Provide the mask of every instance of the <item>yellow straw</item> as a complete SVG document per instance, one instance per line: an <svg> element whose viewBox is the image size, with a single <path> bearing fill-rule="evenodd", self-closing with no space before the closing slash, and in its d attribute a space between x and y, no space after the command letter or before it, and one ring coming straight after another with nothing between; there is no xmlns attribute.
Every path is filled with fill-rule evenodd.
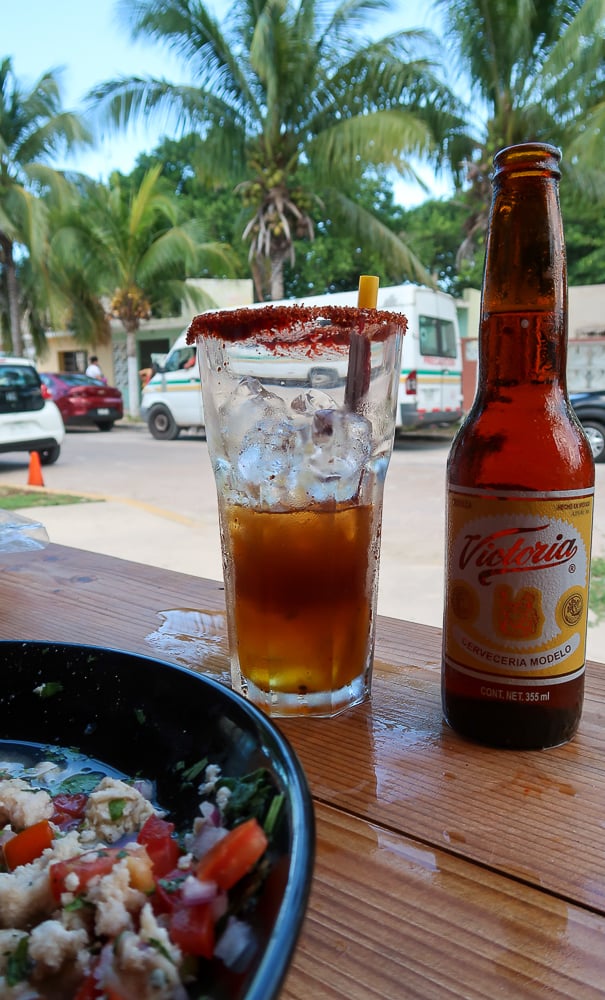
<svg viewBox="0 0 605 1000"><path fill-rule="evenodd" d="M371 275L361 275L359 279L358 298L358 308L376 308L379 283L379 277Z"/></svg>

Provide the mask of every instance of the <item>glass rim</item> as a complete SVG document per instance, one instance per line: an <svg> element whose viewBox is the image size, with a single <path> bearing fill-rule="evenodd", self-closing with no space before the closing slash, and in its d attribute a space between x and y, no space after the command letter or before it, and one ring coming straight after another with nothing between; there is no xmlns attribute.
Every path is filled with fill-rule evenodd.
<svg viewBox="0 0 605 1000"><path fill-rule="evenodd" d="M560 165L562 154L559 148L549 143L541 142L526 142L507 146L497 151L493 158L493 179L497 179L504 174L510 175L535 173L540 174L550 174L556 177L560 177Z"/></svg>
<svg viewBox="0 0 605 1000"><path fill-rule="evenodd" d="M294 343L307 340L321 340L336 344L348 344L353 332L371 341L385 340L399 332L403 335L407 328L407 317L402 312L341 305L307 306L294 303L286 305L266 303L260 306L253 306L204 312L194 317L187 330L187 344L194 344L199 340L210 338L233 343L250 340L267 343Z"/></svg>

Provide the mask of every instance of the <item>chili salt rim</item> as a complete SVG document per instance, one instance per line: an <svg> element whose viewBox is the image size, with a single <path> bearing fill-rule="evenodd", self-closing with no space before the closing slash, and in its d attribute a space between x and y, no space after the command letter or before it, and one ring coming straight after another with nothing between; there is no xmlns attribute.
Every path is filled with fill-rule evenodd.
<svg viewBox="0 0 605 1000"><path fill-rule="evenodd" d="M385 310L334 305L322 306L303 306L299 305L275 306L269 304L259 308L243 308L202 313L194 317L187 331L187 344L194 344L201 336L208 336L228 342L237 342L257 338L262 334L262 341L276 345L282 343L295 343L300 340L323 341L328 340L333 344L348 345L352 330L370 340L383 340L392 335L394 328L399 328L403 334L407 328L407 318L403 313ZM318 323L314 328L308 324Z"/></svg>

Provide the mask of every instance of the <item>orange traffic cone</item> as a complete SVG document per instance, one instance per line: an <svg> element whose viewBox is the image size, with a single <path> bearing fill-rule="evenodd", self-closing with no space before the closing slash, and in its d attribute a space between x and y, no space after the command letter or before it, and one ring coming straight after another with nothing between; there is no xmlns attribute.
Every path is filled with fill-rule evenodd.
<svg viewBox="0 0 605 1000"><path fill-rule="evenodd" d="M44 482L41 469L40 454L36 451L32 451L30 454L30 459L28 481L27 485L34 486L39 486L44 487Z"/></svg>

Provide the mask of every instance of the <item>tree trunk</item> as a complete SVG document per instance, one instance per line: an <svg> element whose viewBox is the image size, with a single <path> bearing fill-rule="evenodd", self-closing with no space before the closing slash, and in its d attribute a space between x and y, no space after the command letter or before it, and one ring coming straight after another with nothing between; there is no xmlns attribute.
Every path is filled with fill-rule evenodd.
<svg viewBox="0 0 605 1000"><path fill-rule="evenodd" d="M251 270L256 301L262 302L265 297L264 293L262 267L258 258L253 258L251 262Z"/></svg>
<svg viewBox="0 0 605 1000"><path fill-rule="evenodd" d="M271 264L267 257L258 254L253 257L251 264L251 269L255 291L257 301L262 302L271 297L271 288L270 284Z"/></svg>
<svg viewBox="0 0 605 1000"><path fill-rule="evenodd" d="M19 296L19 291L16 268L13 253L13 243L4 234L0 234L0 248L6 273L6 283L9 317L9 324L12 346L12 351L15 356L22 356L23 350Z"/></svg>
<svg viewBox="0 0 605 1000"><path fill-rule="evenodd" d="M136 337L137 327L134 329L127 329L126 333L127 355L128 397L128 411L130 416L135 419L139 417L140 413L140 386L136 350Z"/></svg>
<svg viewBox="0 0 605 1000"><path fill-rule="evenodd" d="M283 300L284 296L284 277L283 273L284 265L284 256L280 254L271 257L270 292L271 301Z"/></svg>

